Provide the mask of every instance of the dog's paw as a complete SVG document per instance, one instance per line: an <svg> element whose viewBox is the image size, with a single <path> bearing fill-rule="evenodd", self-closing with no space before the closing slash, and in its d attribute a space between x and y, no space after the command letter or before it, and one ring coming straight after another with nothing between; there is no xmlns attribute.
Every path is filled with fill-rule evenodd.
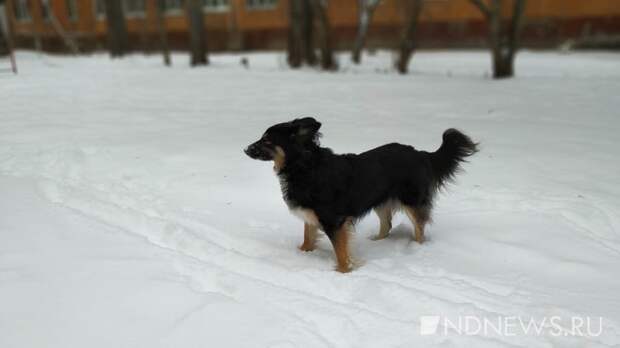
<svg viewBox="0 0 620 348"><path fill-rule="evenodd" d="M377 241L382 240L388 237L388 234L383 235L379 234L377 235L376 235L370 238L373 241Z"/></svg>
<svg viewBox="0 0 620 348"><path fill-rule="evenodd" d="M427 240L426 239L423 235L421 238L415 236L411 236L409 239L409 242L410 244L416 242L414 243L421 244L425 244L423 243Z"/></svg>
<svg viewBox="0 0 620 348"><path fill-rule="evenodd" d="M314 251L316 247L313 245L308 245L304 243L298 247L298 249L305 252L309 252Z"/></svg>
<svg viewBox="0 0 620 348"><path fill-rule="evenodd" d="M338 265L335 270L341 273L348 273L352 271L353 269L353 267L349 264L345 265Z"/></svg>
<svg viewBox="0 0 620 348"><path fill-rule="evenodd" d="M360 267L364 264L364 261L351 257L348 262L344 265L338 264L335 269L337 271L341 273L348 273Z"/></svg>

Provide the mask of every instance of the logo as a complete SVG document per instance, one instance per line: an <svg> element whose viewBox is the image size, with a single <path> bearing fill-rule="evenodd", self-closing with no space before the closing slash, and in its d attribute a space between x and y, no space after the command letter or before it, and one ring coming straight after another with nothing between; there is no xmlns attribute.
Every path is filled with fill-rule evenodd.
<svg viewBox="0 0 620 348"><path fill-rule="evenodd" d="M512 316L483 317L471 316L444 317L436 315L420 317L420 336L437 335L447 336L451 334L471 336L477 335L488 336L507 336L532 335L539 336L548 335L556 337L563 336L598 337L603 333L603 317L580 317L576 316L564 318L559 316L544 317L540 318Z"/></svg>
<svg viewBox="0 0 620 348"><path fill-rule="evenodd" d="M421 317L420 318L420 334L424 336L427 335L432 335L436 334L440 319L440 316L423 316Z"/></svg>

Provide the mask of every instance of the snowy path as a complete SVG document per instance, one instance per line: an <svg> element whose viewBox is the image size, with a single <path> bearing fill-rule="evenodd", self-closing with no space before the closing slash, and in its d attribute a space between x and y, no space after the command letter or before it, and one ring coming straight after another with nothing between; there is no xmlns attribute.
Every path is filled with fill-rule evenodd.
<svg viewBox="0 0 620 348"><path fill-rule="evenodd" d="M597 53L567 55L524 53L518 59L519 78L495 83L484 78L488 62L487 53L435 53L417 54L413 74L405 77L383 73L390 60L385 52L370 58L368 64L336 74L280 70L282 58L274 54L250 54L250 71L241 68L235 55L213 56L214 67L196 70L185 68L185 57L176 57L177 67L164 70L157 57L133 57L113 63L104 56L65 58L19 54L22 75L0 79L0 209L0 347L144 346L333 347L426 346L606 347L620 345L620 191L618 179L620 61L615 54ZM302 224L287 212L269 164L249 160L240 151L269 125L299 115L315 116L323 122L324 144L340 152L356 152L391 141L409 143L421 149L435 150L446 127L458 127L482 142L482 152L471 160L456 184L440 197L425 246L409 243L410 226L399 216L389 240L370 242L378 223L373 215L358 224L353 252L364 265L346 276L332 271L334 261L328 241L323 240L312 254L295 249L302 239ZM426 315L525 318L570 317L602 317L603 332L595 337L568 335L420 335L420 317Z"/></svg>

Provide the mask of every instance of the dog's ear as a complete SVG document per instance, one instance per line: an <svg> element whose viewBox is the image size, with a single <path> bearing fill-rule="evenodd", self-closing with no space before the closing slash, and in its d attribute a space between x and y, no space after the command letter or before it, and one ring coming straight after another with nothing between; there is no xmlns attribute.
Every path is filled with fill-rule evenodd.
<svg viewBox="0 0 620 348"><path fill-rule="evenodd" d="M321 123L317 121L311 117L304 117L306 118L295 119L292 123L296 130L295 135L299 140L309 140L314 139L317 133L321 126Z"/></svg>

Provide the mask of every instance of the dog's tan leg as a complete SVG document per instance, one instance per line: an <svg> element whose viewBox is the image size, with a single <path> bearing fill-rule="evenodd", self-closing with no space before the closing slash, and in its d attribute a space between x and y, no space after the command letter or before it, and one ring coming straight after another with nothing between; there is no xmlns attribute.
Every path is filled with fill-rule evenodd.
<svg viewBox="0 0 620 348"><path fill-rule="evenodd" d="M370 239L374 240L380 240L388 237L390 231L392 227L392 215L393 213L391 207L387 206L383 206L375 209L375 212L379 218L380 222L380 228L379 233L375 236Z"/></svg>
<svg viewBox="0 0 620 348"><path fill-rule="evenodd" d="M304 239L303 244L299 246L299 249L303 251L312 251L315 249L318 232L318 228L305 222L304 227Z"/></svg>
<svg viewBox="0 0 620 348"><path fill-rule="evenodd" d="M346 221L342 226L333 233L330 237L335 253L337 261L337 271L344 273L350 272L352 270L350 254L349 253L349 246L350 232L352 225L350 221Z"/></svg>
<svg viewBox="0 0 620 348"><path fill-rule="evenodd" d="M429 219L429 214L428 209L424 208L416 208L408 206L404 208L407 215L411 221L414 227L414 238L417 242L421 244L425 241L424 232L425 226Z"/></svg>

